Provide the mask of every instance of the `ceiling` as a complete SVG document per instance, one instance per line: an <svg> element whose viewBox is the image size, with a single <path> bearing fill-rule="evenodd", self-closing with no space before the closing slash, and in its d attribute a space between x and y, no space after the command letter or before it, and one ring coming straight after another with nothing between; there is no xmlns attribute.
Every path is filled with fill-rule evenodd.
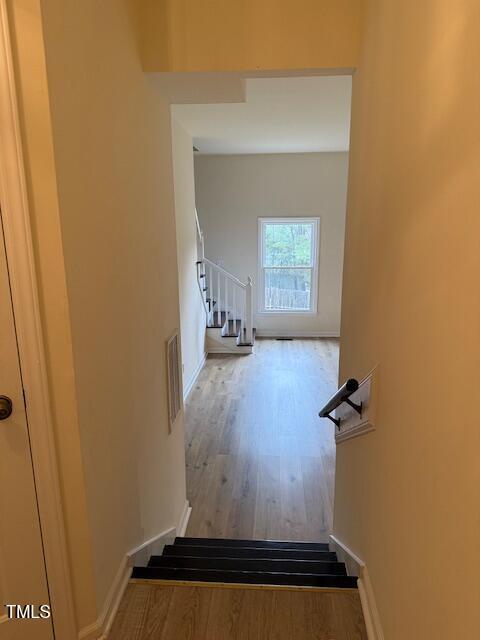
<svg viewBox="0 0 480 640"><path fill-rule="evenodd" d="M185 104L172 106L174 116L193 137L195 146L202 154L244 154L348 151L350 128L351 76L314 76L310 77L291 77L246 79L246 101L241 103L215 104Z"/></svg>

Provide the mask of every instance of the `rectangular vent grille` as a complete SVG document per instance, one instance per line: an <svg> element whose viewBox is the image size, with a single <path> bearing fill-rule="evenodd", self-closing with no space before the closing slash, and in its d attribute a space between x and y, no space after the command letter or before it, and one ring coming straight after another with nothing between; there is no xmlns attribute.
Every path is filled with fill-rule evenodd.
<svg viewBox="0 0 480 640"><path fill-rule="evenodd" d="M179 335L177 331L167 342L167 362L168 384L169 425L171 431L182 407L182 386L180 370L180 360Z"/></svg>

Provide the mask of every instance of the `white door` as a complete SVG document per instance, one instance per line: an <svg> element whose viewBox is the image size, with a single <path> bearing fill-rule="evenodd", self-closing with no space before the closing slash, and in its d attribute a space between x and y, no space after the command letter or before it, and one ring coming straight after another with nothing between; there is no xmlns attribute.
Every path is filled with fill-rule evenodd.
<svg viewBox="0 0 480 640"><path fill-rule="evenodd" d="M49 605L49 599L30 448L27 419L24 401L6 259L2 227L0 223L0 640L54 640L51 617L39 617L48 615L48 609L43 607L40 614L40 605ZM12 404L12 411L9 416L9 399ZM21 605L11 607L5 605Z"/></svg>

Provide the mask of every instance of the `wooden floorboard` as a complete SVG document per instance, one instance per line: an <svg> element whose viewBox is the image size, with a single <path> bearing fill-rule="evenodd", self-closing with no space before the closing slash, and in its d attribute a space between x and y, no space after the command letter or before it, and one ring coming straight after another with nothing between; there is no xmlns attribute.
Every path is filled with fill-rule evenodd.
<svg viewBox="0 0 480 640"><path fill-rule="evenodd" d="M257 339L253 355L210 356L186 402L186 445L187 493L192 509L187 535L203 537L262 538L327 542L332 527L333 509L333 487L335 460L334 427L330 422L318 418L318 410L337 388L338 368L338 339L298 339L290 341Z"/></svg>
<svg viewBox="0 0 480 640"><path fill-rule="evenodd" d="M358 594L351 591L342 592L278 590L265 588L260 590L236 588L216 588L130 583L128 587L109 635L109 640L347 640L367 640Z"/></svg>

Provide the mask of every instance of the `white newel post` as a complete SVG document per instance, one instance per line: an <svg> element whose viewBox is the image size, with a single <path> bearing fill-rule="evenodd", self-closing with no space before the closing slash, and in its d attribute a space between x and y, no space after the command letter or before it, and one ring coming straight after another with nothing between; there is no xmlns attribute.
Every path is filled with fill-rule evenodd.
<svg viewBox="0 0 480 640"><path fill-rule="evenodd" d="M253 343L253 280L251 276L248 276L247 280L245 302L246 300L245 316L246 332L245 341L248 343Z"/></svg>

